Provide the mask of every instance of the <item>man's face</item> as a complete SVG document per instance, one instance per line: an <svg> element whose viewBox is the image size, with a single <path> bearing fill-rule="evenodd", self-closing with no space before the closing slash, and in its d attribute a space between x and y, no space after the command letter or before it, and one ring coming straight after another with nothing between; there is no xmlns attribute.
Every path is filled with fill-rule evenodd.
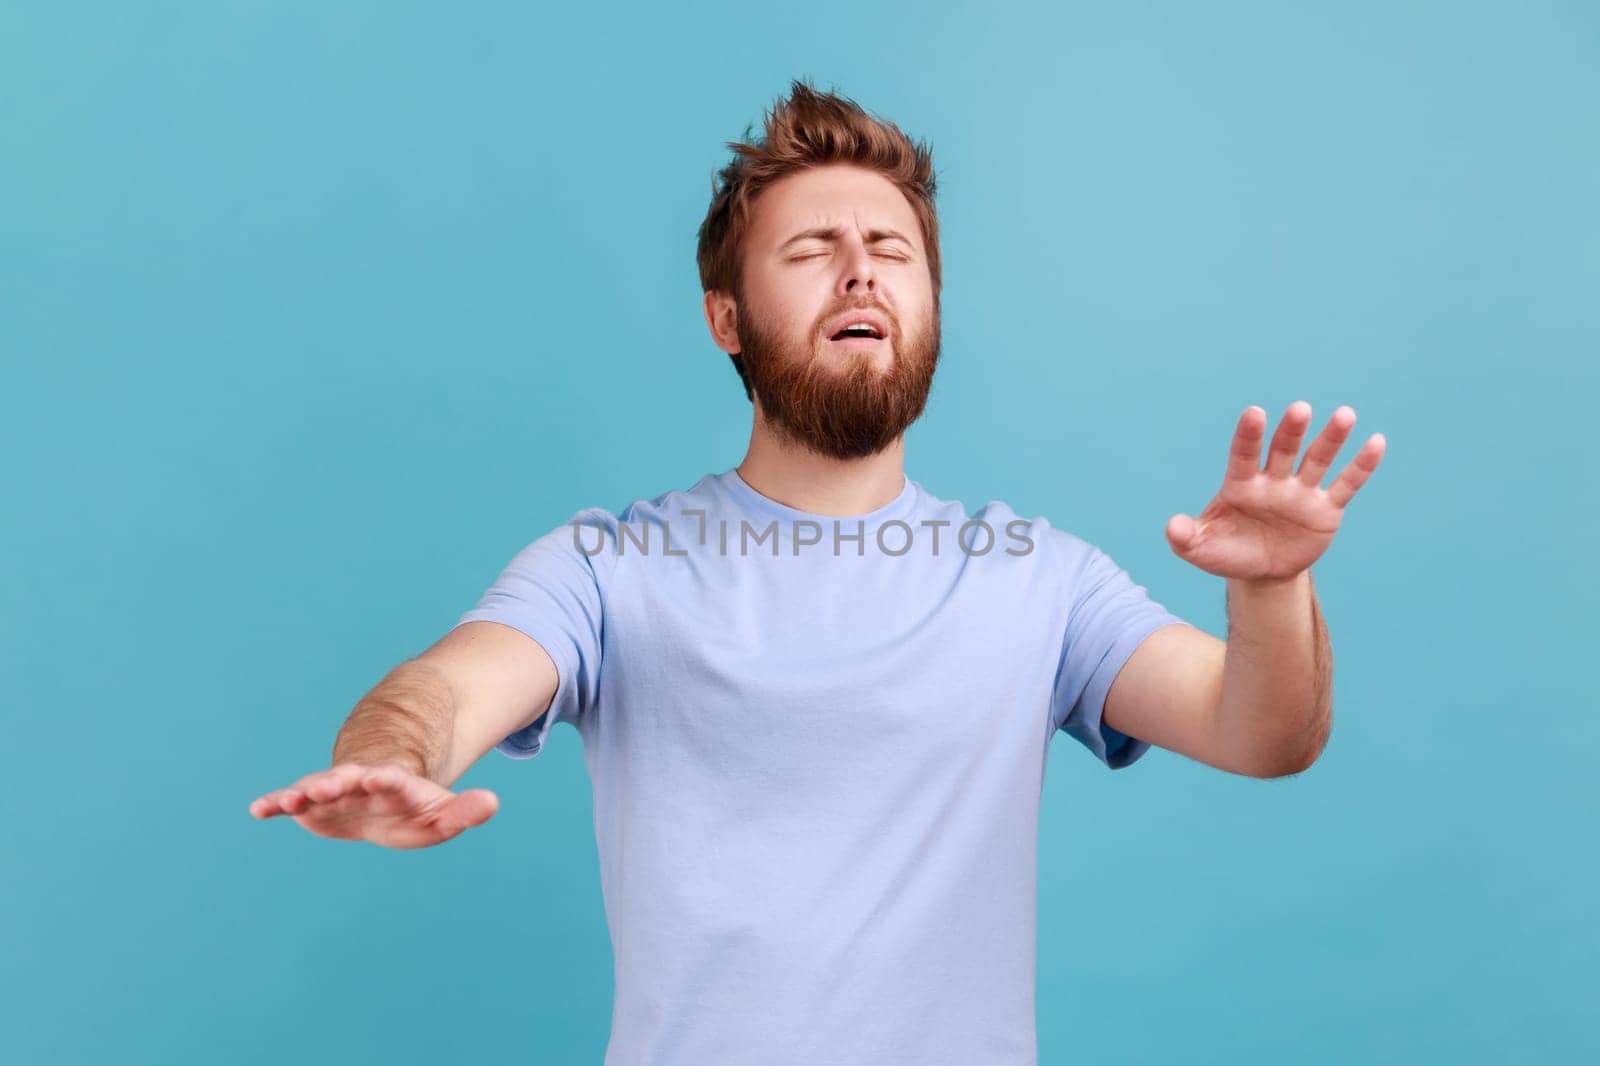
<svg viewBox="0 0 1600 1066"><path fill-rule="evenodd" d="M736 343L762 413L774 431L811 450L840 460L875 454L895 441L924 410L940 349L940 323L920 227L907 199L886 177L853 166L833 165L792 174L767 188L758 199L744 249L742 289L731 303ZM858 321L869 321L878 337L841 336L840 329Z"/></svg>

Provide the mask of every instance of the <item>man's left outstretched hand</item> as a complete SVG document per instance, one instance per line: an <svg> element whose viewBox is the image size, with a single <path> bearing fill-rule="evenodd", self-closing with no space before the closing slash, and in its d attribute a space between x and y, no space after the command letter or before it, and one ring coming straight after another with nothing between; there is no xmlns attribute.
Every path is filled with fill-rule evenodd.
<svg viewBox="0 0 1600 1066"><path fill-rule="evenodd" d="M1173 552L1202 570L1224 578L1271 582L1296 577L1324 553L1340 524L1347 504L1379 465L1387 443L1381 433L1372 434L1326 490L1319 484L1352 430L1357 417L1349 405L1337 408L1322 431L1311 443L1297 472L1293 466L1312 416L1311 404L1298 400L1289 406L1272 439L1264 469L1259 463L1266 424L1266 410L1251 405L1238 421L1221 490L1196 518L1180 513L1169 519L1165 532Z"/></svg>

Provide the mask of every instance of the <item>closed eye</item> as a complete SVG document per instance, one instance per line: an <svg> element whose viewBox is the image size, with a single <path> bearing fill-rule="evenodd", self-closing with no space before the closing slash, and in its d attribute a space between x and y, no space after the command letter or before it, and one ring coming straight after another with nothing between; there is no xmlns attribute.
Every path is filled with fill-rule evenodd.
<svg viewBox="0 0 1600 1066"><path fill-rule="evenodd" d="M789 262L800 262L816 258L828 253L818 252L799 256L791 257ZM884 258L902 262L910 262L909 257L903 255L892 253L878 253Z"/></svg>

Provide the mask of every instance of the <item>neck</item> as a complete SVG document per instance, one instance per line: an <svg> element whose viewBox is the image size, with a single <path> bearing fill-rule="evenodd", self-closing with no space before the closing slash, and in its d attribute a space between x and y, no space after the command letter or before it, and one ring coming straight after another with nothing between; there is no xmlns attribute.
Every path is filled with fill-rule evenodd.
<svg viewBox="0 0 1600 1066"><path fill-rule="evenodd" d="M903 435L878 454L845 461L805 449L778 437L763 420L758 409L747 454L737 468L738 475L758 493L787 506L827 517L849 517L872 512L892 502L905 487Z"/></svg>

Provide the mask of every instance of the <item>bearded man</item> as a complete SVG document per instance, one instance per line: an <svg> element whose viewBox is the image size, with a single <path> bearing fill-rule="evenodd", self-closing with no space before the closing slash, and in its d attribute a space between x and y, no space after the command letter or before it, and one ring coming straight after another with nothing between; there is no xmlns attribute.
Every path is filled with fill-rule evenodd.
<svg viewBox="0 0 1600 1066"><path fill-rule="evenodd" d="M738 465L616 511L590 507L526 545L442 640L392 670L354 709L337 736L331 766L254 801L256 818L286 815L316 834L404 849L438 844L490 819L499 801L488 789L449 789L490 748L517 759L537 756L557 722L573 725L584 745L616 979L609 1066L1034 1064L1037 843L1042 783L1051 737L1064 731L1115 770L1158 746L1231 773L1271 778L1305 771L1323 750L1331 723L1331 653L1309 574L1385 447L1376 433L1325 490L1320 484L1356 419L1340 407L1294 467L1312 412L1303 401L1290 405L1261 464L1266 412L1252 405L1239 417L1221 489L1199 515L1174 514L1165 533L1178 556L1226 582L1230 634L1225 642L1176 617L1094 544L994 500L973 513L905 475L904 432L923 412L940 354L940 260L934 172L928 149L846 99L797 82L768 115L760 142L735 144L699 234L698 262L710 337L732 360L753 407L749 447ZM1087 899L1071 904L1088 914L1111 909Z"/></svg>

